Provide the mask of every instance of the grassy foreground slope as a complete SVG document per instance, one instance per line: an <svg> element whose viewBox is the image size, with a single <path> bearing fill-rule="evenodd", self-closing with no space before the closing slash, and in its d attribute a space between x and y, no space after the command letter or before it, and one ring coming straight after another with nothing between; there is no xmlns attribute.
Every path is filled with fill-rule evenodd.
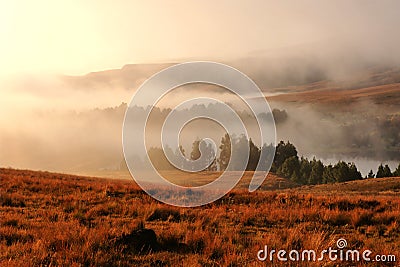
<svg viewBox="0 0 400 267"><path fill-rule="evenodd" d="M400 247L400 178L388 178L339 184L264 191L249 193L243 189L236 189L217 202L198 208L176 208L159 203L144 193L131 181L94 178L24 170L0 169L1 190L0 195L0 266L262 266L266 264L257 260L257 252L266 245L271 248L291 250L312 249L319 251L334 246L339 238L345 238L350 249L370 249L375 254L395 254L397 263L386 263L387 266L398 266ZM292 266L384 266L364 263L344 262L325 262L294 262ZM275 266L287 266L288 264L275 261Z"/></svg>

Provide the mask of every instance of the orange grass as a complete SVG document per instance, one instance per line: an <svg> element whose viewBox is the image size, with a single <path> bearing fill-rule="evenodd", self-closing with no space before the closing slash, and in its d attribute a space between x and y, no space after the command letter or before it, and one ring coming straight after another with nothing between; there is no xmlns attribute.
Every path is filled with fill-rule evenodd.
<svg viewBox="0 0 400 267"><path fill-rule="evenodd" d="M0 266L266 266L257 260L257 251L267 245L271 248L282 249L309 249L322 250L335 245L336 239L345 238L350 249L367 249L380 254L395 254L398 262L400 258L400 198L397 192L381 194L339 194L324 194L325 187L310 187L284 190L248 192L239 188L212 204L197 208L178 208L159 203L140 190L133 181L92 178L50 173L7 169L0 169L1 188L0 203ZM123 249L114 242L121 236L141 227L153 229L163 249L149 254L122 253ZM293 262L292 266L370 266L365 263L327 262L316 263L304 262ZM274 266L288 266L288 263L274 262ZM392 263L386 266L398 266Z"/></svg>

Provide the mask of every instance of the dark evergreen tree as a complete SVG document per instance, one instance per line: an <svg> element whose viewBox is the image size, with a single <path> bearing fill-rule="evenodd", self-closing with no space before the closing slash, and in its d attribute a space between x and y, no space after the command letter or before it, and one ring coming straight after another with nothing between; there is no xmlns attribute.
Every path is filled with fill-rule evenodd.
<svg viewBox="0 0 400 267"><path fill-rule="evenodd" d="M392 177L392 173L390 167L386 164L384 168L384 172L387 178L388 177Z"/></svg>
<svg viewBox="0 0 400 267"><path fill-rule="evenodd" d="M375 174L373 173L372 168L368 174L367 178L375 178Z"/></svg>
<svg viewBox="0 0 400 267"><path fill-rule="evenodd" d="M350 181L354 180L358 180L362 179L362 175L361 174L358 170L355 164L354 163L350 163L348 164L349 166L349 176L348 180Z"/></svg>
<svg viewBox="0 0 400 267"><path fill-rule="evenodd" d="M298 156L293 156L289 158L285 160L285 161L280 167L277 172L278 175L283 177L285 178L289 178L295 182L300 183L301 183L301 180L299 178L299 169L300 169L299 165L299 161L297 157Z"/></svg>
<svg viewBox="0 0 400 267"><path fill-rule="evenodd" d="M335 181L334 167L330 164L329 165L324 167L324 169L322 177L322 183L334 183Z"/></svg>
<svg viewBox="0 0 400 267"><path fill-rule="evenodd" d="M344 182L349 181L362 179L362 175L361 174L358 170L354 163L346 163L342 161L339 161L334 167L334 177L336 182Z"/></svg>
<svg viewBox="0 0 400 267"><path fill-rule="evenodd" d="M222 137L221 141L221 145L219 146L220 152L220 156L218 160L219 168L221 171L227 170L226 169L229 163L231 156L231 140L230 136L226 133L224 137Z"/></svg>
<svg viewBox="0 0 400 267"><path fill-rule="evenodd" d="M377 174L376 173L376 178L380 178L385 177L384 174L384 168L382 164L381 163L378 167Z"/></svg>
<svg viewBox="0 0 400 267"><path fill-rule="evenodd" d="M269 163L271 164L274 157L274 150L275 148L273 144L267 145L268 144L264 144L261 149L260 154L259 163L260 161L259 170L264 170L271 166L268 166L267 163Z"/></svg>
<svg viewBox="0 0 400 267"><path fill-rule="evenodd" d="M344 182L349 180L349 173L350 173L348 164L342 161L339 161L334 167L334 174L335 182Z"/></svg>
<svg viewBox="0 0 400 267"><path fill-rule="evenodd" d="M376 173L376 178L389 177L393 176L392 175L390 168L387 164L384 167L381 163L380 166L378 168L377 175Z"/></svg>
<svg viewBox="0 0 400 267"><path fill-rule="evenodd" d="M324 167L323 163L319 160L318 161L314 158L312 162L311 163L311 170L308 182L308 184L318 184L322 183L322 179L324 168Z"/></svg>
<svg viewBox="0 0 400 267"><path fill-rule="evenodd" d="M306 184L309 182L309 178L311 173L311 164L309 160L307 158L301 157L300 164L299 178L300 178L302 184Z"/></svg>
<svg viewBox="0 0 400 267"><path fill-rule="evenodd" d="M398 166L396 169L393 173L393 176L400 177L400 162Z"/></svg>
<svg viewBox="0 0 400 267"><path fill-rule="evenodd" d="M272 166L271 169L272 172L276 172L279 168L284 162L287 159L293 156L297 156L297 150L294 145L289 142L289 141L286 143L282 141L279 141L281 142L277 145L276 150L274 161Z"/></svg>
<svg viewBox="0 0 400 267"><path fill-rule="evenodd" d="M260 155L261 151L253 142L251 138L250 139L248 142L249 144L249 159L246 170L251 171L255 171L260 158Z"/></svg>

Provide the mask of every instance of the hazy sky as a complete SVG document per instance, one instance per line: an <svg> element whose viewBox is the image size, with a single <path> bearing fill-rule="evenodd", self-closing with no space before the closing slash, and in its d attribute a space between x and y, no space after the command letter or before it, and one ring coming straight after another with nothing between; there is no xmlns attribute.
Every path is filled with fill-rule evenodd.
<svg viewBox="0 0 400 267"><path fill-rule="evenodd" d="M30 1L0 1L0 75L7 75L15 73L52 73L81 74L93 71L120 67L128 63L136 63L191 59L230 59L277 51L290 51L297 47L305 47L323 53L333 49L346 49L351 48L358 52L379 56L383 51L398 57L400 14L400 1L263 1L210 1L83 1L79 0L63 1L42 0Z"/></svg>
<svg viewBox="0 0 400 267"><path fill-rule="evenodd" d="M281 0L277 1L255 0L238 1L234 0L215 1L211 0L132 1L72 0L0 0L0 152L0 166L10 166L28 168L56 169L55 161L72 168L82 163L94 164L92 155L108 155L111 148L118 165L121 158L120 141L122 119L107 121L95 116L94 108L114 107L129 101L136 86L153 74L141 65L129 90L111 80L89 77L96 82L89 86L79 86L66 82L65 77L50 74L82 75L90 72L118 68L130 63L173 62L192 60L215 60L231 64L263 81L279 80L281 72L290 71L289 75L309 75L306 63L310 62L330 77L336 77L343 72L350 76L352 64L370 62L382 64L394 62L400 67L400 1L374 0L341 0L329 1ZM192 90L178 93L181 98L193 97ZM296 61L295 57L312 60ZM92 130L97 136L88 135ZM106 157L105 162L114 162Z"/></svg>

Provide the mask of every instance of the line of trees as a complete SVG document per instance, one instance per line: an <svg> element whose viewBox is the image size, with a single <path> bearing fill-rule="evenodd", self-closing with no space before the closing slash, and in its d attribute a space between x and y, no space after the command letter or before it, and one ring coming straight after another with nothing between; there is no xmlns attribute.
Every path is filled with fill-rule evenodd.
<svg viewBox="0 0 400 267"><path fill-rule="evenodd" d="M275 153L270 171L300 184L310 185L350 181L364 179L354 163L349 163L340 161L335 164L324 165L322 161L315 158L311 160L304 157L299 157L296 147L288 141L286 142L280 141L275 148ZM206 145L202 149L207 156L203 158L208 162L213 162L204 170L209 171L226 170L230 162L230 170L239 170L240 163L231 161L231 148L234 147L233 153L242 153L249 148L249 156L248 163L246 167L247 171L255 171L259 162L261 170L266 168L268 162L271 162L274 148L272 144L268 145L265 144L261 147L256 146L252 140L242 136L237 137L226 134L222 137L219 149L219 156L216 155L210 144L201 143L200 140L195 140L192 145L192 151L187 155L181 146L174 151L167 146L165 152L170 157L178 157L178 153L182 153L186 157L192 160L197 160L201 157L200 148L201 144ZM174 169L174 167L170 164L161 148L149 148L148 154L155 168L162 170ZM383 177L400 176L400 164L394 172L392 173L388 165L383 166L381 163L377 171L376 178ZM187 160L181 160L178 167L189 168L191 163ZM374 178L375 175L372 170L365 178ZM262 150L263 158L260 158Z"/></svg>
<svg viewBox="0 0 400 267"><path fill-rule="evenodd" d="M287 178L297 183L310 185L349 181L362 179L361 173L358 170L354 163L348 163L340 161L334 165L324 165L321 160L314 159L310 160L303 157L299 158L298 155L297 150L294 145L289 142L286 143L281 141L276 148L276 155L271 170L280 176Z"/></svg>
<svg viewBox="0 0 400 267"><path fill-rule="evenodd" d="M241 158L231 159L231 148L233 147L233 153L236 154L243 155L244 151L249 150L249 156L248 163L245 169L247 171L255 171L259 162L261 162L259 168L264 170L267 166L267 163L272 161L273 153L274 148L272 144L268 145L264 144L261 148L257 147L251 139L248 140L245 136L236 137L226 134L222 137L219 149L219 156L215 154L211 144L206 144L199 141L201 140L195 140L192 145L192 151L188 154L181 146L174 151L170 147L166 146L164 152L162 148L152 147L148 150L148 155L156 169L163 170L170 170L175 168L167 159L166 154L170 158L175 158L175 162L178 162L179 167L186 169L190 168L193 163L188 160L184 161L180 160L179 154L181 153L187 158L193 161L197 160L201 157L200 146L202 144L204 145L203 149L205 156L203 160L207 162L213 162L204 170L211 171L215 171L219 170L224 171L227 169L229 164L230 170L241 170L240 163ZM205 162L198 162L199 165L203 166ZM261 158L261 151L263 151L263 158Z"/></svg>
<svg viewBox="0 0 400 267"><path fill-rule="evenodd" d="M371 169L366 178L373 178L392 177L400 177L400 162L398 166L392 173L390 168L387 164L383 166L383 164L380 164L380 166L378 168L376 175L374 173Z"/></svg>

